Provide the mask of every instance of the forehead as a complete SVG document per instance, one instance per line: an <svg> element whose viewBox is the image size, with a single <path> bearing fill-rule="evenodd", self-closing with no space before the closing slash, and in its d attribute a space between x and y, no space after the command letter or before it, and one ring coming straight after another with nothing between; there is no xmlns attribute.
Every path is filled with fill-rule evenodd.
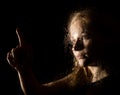
<svg viewBox="0 0 120 95"><path fill-rule="evenodd" d="M86 16L87 17L76 16L78 17L74 16L76 17L72 17L74 18L72 19L70 24L69 27L69 32L70 36L77 35L79 36L83 33L93 34L94 31L91 19L90 18Z"/></svg>
<svg viewBox="0 0 120 95"><path fill-rule="evenodd" d="M77 34L81 34L81 32L83 32L82 24L80 20L74 20L76 21L72 21L69 28L70 35Z"/></svg>
<svg viewBox="0 0 120 95"><path fill-rule="evenodd" d="M82 22L80 21L82 20L76 20L72 22L71 23L71 24L69 28L70 39L71 38L77 38L81 37L84 33L88 33L87 28L84 27Z"/></svg>

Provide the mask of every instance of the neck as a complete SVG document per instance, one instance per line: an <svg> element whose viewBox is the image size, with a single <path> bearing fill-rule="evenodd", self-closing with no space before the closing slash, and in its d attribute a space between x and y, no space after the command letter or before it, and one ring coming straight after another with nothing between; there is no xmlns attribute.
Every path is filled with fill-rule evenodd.
<svg viewBox="0 0 120 95"><path fill-rule="evenodd" d="M80 62L76 64L78 66L84 68L84 70L87 76L90 77L91 75L91 82L93 83L98 81L108 76L108 74L105 68L104 68L100 65L96 63L97 64L93 63L92 62L93 65L88 66L84 67L83 65L80 65Z"/></svg>
<svg viewBox="0 0 120 95"><path fill-rule="evenodd" d="M92 77L92 82L95 82L100 80L108 76L108 74L105 69L104 69L100 66L89 66L87 67L92 74L93 78Z"/></svg>

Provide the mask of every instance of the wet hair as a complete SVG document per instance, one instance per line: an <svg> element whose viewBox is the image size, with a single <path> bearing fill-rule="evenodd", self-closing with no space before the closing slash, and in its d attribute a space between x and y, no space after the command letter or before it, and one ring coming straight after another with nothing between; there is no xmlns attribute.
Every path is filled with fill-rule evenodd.
<svg viewBox="0 0 120 95"><path fill-rule="evenodd" d="M70 38L69 29L71 25L72 22L76 20L81 20L82 26L84 31L92 32L94 35L102 36L101 37L106 39L108 43L107 42L106 46L102 46L105 47L105 54L102 55L104 56L102 56L106 63L105 62L105 65L103 61L103 65L107 66L109 65L112 69L113 67L113 62L114 63L117 63L117 59L119 59L118 56L113 56L117 54L115 53L120 53L120 52L119 48L120 49L119 45L120 43L118 42L119 38L119 31L120 31L119 27L119 23L116 18L116 15L111 12L113 11L99 9L95 8L83 8L82 10L82 8L78 10L71 13L70 18L69 16L68 22L65 28L65 40L64 38L65 46L65 50L70 53L69 54L73 56L71 48L72 48L72 44ZM117 65L114 67L118 67L120 65L118 64L114 64L115 65ZM73 59L74 61L74 56Z"/></svg>
<svg viewBox="0 0 120 95"><path fill-rule="evenodd" d="M115 31L118 31L119 23L116 18L116 15L113 15L112 12L107 11L109 10L102 10L95 8L97 7L93 7L91 8L82 8L71 13L71 14L68 20L67 24L65 28L66 35L65 36L66 39L65 40L67 39L68 40L67 43L70 41L69 36L69 29L72 23L77 20L80 20L82 24L82 27L84 31L89 31L87 32L91 31L100 35L106 36L109 33L110 36L114 34L112 33L119 33Z"/></svg>

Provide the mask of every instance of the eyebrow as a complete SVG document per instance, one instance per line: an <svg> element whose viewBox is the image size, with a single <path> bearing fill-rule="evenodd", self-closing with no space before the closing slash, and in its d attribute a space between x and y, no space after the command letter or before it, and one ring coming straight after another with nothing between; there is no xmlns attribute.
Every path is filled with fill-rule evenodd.
<svg viewBox="0 0 120 95"><path fill-rule="evenodd" d="M84 29L84 27L82 32L87 33L88 33L88 29Z"/></svg>
<svg viewBox="0 0 120 95"><path fill-rule="evenodd" d="M85 34L89 34L89 32L84 31L80 33L82 34L81 35Z"/></svg>

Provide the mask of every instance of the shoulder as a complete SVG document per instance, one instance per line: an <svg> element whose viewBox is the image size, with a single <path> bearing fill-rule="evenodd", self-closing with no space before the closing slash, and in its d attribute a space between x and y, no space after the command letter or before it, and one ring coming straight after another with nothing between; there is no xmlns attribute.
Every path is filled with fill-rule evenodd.
<svg viewBox="0 0 120 95"><path fill-rule="evenodd" d="M119 91L120 85L120 74L118 73L115 74L110 76L98 82L97 82L90 86L90 88L93 88L91 89L95 88L96 89L92 92L97 91L99 92L97 92L98 94L99 95L119 95L120 93L120 89Z"/></svg>

